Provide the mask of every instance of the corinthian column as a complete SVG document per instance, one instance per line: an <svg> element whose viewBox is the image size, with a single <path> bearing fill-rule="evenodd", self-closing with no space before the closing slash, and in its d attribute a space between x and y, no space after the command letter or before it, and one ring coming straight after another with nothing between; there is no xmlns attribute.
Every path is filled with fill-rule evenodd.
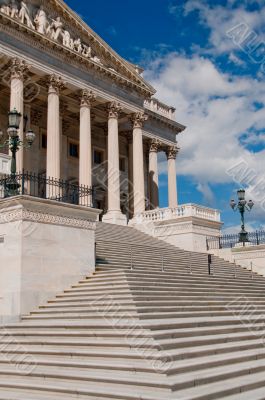
<svg viewBox="0 0 265 400"><path fill-rule="evenodd" d="M151 143L149 151L149 177L150 193L150 197L151 209L155 209L159 207L159 188L158 167L158 155L159 143L157 140L153 140Z"/></svg>
<svg viewBox="0 0 265 400"><path fill-rule="evenodd" d="M79 172L79 185L80 185L92 188L92 153L91 130L91 110L92 104L95 100L95 96L92 91L84 90L81 97L80 114L80 149ZM92 196L87 197L82 194L80 200L80 205L88 205L92 206Z"/></svg>
<svg viewBox="0 0 265 400"><path fill-rule="evenodd" d="M145 211L145 197L144 174L144 170L143 147L143 137L142 130L144 122L147 120L147 116L143 113L136 113L132 119L133 125L133 175L134 197L134 216L135 216Z"/></svg>
<svg viewBox="0 0 265 400"><path fill-rule="evenodd" d="M106 216L105 214L102 221L115 224L126 225L126 216L121 213L120 200L120 183L119 160L119 143L118 120L119 114L121 110L120 104L115 102L109 103L108 112L108 210Z"/></svg>
<svg viewBox="0 0 265 400"><path fill-rule="evenodd" d="M49 77L48 85L49 83L48 96L48 109L47 132L47 178L60 179L61 176L60 171L61 141L60 120L60 101L59 97L60 91L63 87L63 83L61 77L54 75Z"/></svg>
<svg viewBox="0 0 265 400"><path fill-rule="evenodd" d="M25 61L16 58L11 61L10 73L11 71L11 80L10 84L11 88L10 103L10 110L16 109L17 111L21 113L21 120L19 130L19 137L22 142L24 139L24 80L25 76L28 71L28 67ZM24 149L20 148L17 154L17 172L22 172L24 165Z"/></svg>
<svg viewBox="0 0 265 400"><path fill-rule="evenodd" d="M178 206L177 191L177 187L176 166L176 157L179 151L179 149L177 146L173 146L168 148L166 154L167 154L168 164L168 196L169 208L174 208Z"/></svg>

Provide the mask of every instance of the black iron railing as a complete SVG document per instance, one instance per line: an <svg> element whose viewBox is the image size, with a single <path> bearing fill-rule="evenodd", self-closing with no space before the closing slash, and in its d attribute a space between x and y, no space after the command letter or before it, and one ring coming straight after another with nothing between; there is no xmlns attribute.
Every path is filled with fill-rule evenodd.
<svg viewBox="0 0 265 400"><path fill-rule="evenodd" d="M92 188L85 186L79 186L65 181L46 177L46 176L24 172L11 177L10 174L0 178L0 198L7 198L16 195L26 195L34 197L66 203L85 206L86 207L93 207L94 199L94 191ZM17 184L16 194L15 192L9 190L15 180Z"/></svg>
<svg viewBox="0 0 265 400"><path fill-rule="evenodd" d="M229 235L225 235L218 237L208 237L206 241L207 241L207 249L209 250L216 249L231 248L235 247L235 245L239 243L240 238L239 234L227 234ZM254 231L256 232L252 232L248 233L248 243L255 245L265 244L265 231ZM242 244L245 245L245 243Z"/></svg>

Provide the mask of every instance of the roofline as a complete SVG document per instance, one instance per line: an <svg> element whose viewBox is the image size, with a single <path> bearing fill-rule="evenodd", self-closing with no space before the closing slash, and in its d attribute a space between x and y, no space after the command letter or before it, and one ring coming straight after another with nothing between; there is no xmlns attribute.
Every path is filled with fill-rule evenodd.
<svg viewBox="0 0 265 400"><path fill-rule="evenodd" d="M145 79L138 74L133 67L130 62L126 60L121 56L111 47L92 29L89 26L71 7L66 4L64 0L51 0L54 2L60 7L64 7L67 10L71 17L75 18L83 28L96 38L99 46L102 46L116 57L116 58L120 63L124 65L124 63L125 63L130 72L134 75L134 77L140 80L146 87L150 92L150 96L153 96L156 92L156 91L149 83L145 81Z"/></svg>

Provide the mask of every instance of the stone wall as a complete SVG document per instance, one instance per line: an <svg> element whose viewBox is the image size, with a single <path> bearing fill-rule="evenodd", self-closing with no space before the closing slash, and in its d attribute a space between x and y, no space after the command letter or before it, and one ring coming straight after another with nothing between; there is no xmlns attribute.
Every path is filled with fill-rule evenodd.
<svg viewBox="0 0 265 400"><path fill-rule="evenodd" d="M67 205L49 201L20 196L10 200L6 199L0 202L0 252L0 322L4 323L17 320L24 314L28 313L41 304L52 298L59 292L95 271L95 221L100 211L77 206Z"/></svg>

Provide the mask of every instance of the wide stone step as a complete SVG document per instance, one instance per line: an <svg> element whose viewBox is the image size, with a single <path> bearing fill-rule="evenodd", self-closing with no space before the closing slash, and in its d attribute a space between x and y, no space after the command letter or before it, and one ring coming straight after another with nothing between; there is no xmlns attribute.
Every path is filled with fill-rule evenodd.
<svg viewBox="0 0 265 400"><path fill-rule="evenodd" d="M134 310L130 310L127 312L118 308L115 311L111 305L106 316L106 306L94 306L86 310L61 310L57 311L49 310L41 310L33 312L30 315L22 316L22 320L31 319L52 318L52 319L56 318L61 319L61 318L76 319L94 319L94 317L107 319L128 318L140 319L141 320L177 318L190 318L194 315L194 311L164 311L154 310L147 312L143 312L141 313ZM215 311L209 310L196 312L196 317L213 317L234 316L234 311L225 310L221 311L219 310ZM257 320L265 314L260 310L253 310L251 313L252 316L257 316ZM241 315L240 310L238 310L238 315Z"/></svg>
<svg viewBox="0 0 265 400"><path fill-rule="evenodd" d="M253 349L261 349L265 346L263 341L260 337L259 339L255 339L251 340L230 342L218 344L206 345L201 345L197 347L184 347L180 350L174 349L168 349L167 352L168 358L173 361L182 359L191 358L196 358L205 356L210 355L224 353L229 353Z"/></svg>
<svg viewBox="0 0 265 400"><path fill-rule="evenodd" d="M120 312L136 312L140 314L149 314L165 312L194 312L192 313L201 312L225 312L229 310L226 303L222 305L216 306L211 306L206 302L205 304L198 306L189 306L179 305L178 302L172 303L166 305L157 303L158 304L141 305L141 303L131 304L128 300L127 304L115 304L111 307L111 311ZM56 303L54 304L50 303L46 306L42 306L37 310L30 313L31 316L37 313L42 313L75 312L79 313L88 312L97 309L102 311L106 310L106 303L94 303L92 307L89 302L83 304L81 303L76 304L68 303L60 305ZM238 312L239 315L245 312L245 304L233 307L233 313ZM252 312L259 313L265 313L265 304L263 305L255 305L255 310Z"/></svg>
<svg viewBox="0 0 265 400"><path fill-rule="evenodd" d="M80 397L80 395L86 396L92 396L96 399L100 396L107 399L124 400L154 400L169 399L171 394L169 391L157 389L155 395L151 389L141 388L141 391L137 386L119 385L110 384L106 385L100 385L97 383L90 383L89 385L85 383L81 384L79 382L74 385L68 382L60 382L50 379L31 378L30 380L25 377L16 377L12 378L7 375L0 376L0 388L8 389L6 388L19 389L23 394L23 391L34 391L36 395L36 400L39 393L41 394L49 392L57 395L57 393L69 395L74 395Z"/></svg>
<svg viewBox="0 0 265 400"><path fill-rule="evenodd" d="M143 348L137 349L137 347L128 349L122 348L123 347L113 349L96 347L87 349L81 348L74 348L71 346L62 345L59 349L58 346L48 345L43 346L37 345L31 345L30 343L25 346L19 346L19 344L2 345L1 353L12 360L15 355L29 356L30 354L33 358L36 356L55 356L61 359L66 357L70 357L74 359L86 359L93 360L98 359L98 361L110 359L114 360L116 359L119 363L126 359L131 360L138 360L145 357L150 361L155 360L159 361L161 356L157 350L157 349L150 346Z"/></svg>
<svg viewBox="0 0 265 400"><path fill-rule="evenodd" d="M176 393L176 398L179 400L188 400L186 399L194 400L223 399L227 396L232 394L241 393L241 392L258 388L265 387L264 372L260 372L258 373L248 374L234 378L228 379L224 381L218 382L202 385L199 388L197 387L181 390Z"/></svg>
<svg viewBox="0 0 265 400"><path fill-rule="evenodd" d="M128 338L124 337L116 339L98 338L88 339L79 337L70 339L61 337L46 338L42 337L38 338L29 337L23 338L16 336L15 344L19 345L30 346L59 346L57 347L66 346L68 347L72 346L75 348L77 347L81 349L84 348L116 348L120 349L133 348L157 348L160 346L155 343L153 338L144 338L140 339L135 337ZM5 347L4 344L10 344L10 337L0 338L0 349Z"/></svg>
<svg viewBox="0 0 265 400"><path fill-rule="evenodd" d="M161 266L151 268L150 266L147 271L146 267L137 266L131 270L131 266L124 267L121 263L116 268L103 264L102 266L98 265L96 267L96 276L101 276L101 274L109 274L110 277L114 274L120 273L127 276L130 275L139 277L140 273L143 276L167 277L179 278L183 277L185 278L198 279L202 280L205 279L212 279L218 281L230 281L231 275L238 282L244 282L246 283L257 282L262 285L265 281L265 278L257 275L243 274L241 277L237 274L236 278L234 276L234 271L229 274L215 274L214 276L213 271L209 277L208 269L203 268L203 272L196 273L196 270L192 270L192 275L190 269L191 268L185 268L183 271L177 268L173 268L169 269L167 268L162 271Z"/></svg>
<svg viewBox="0 0 265 400"><path fill-rule="evenodd" d="M165 291L172 290L176 291L181 290L199 291L210 292L212 293L213 289L218 293L219 292L227 291L235 293L242 292L247 295L249 293L259 294L264 295L264 288L257 287L253 287L243 288L239 286L233 285L230 286L226 285L218 285L213 282L212 285L199 283L197 284L190 283L190 285L182 283L183 282L177 283L178 282L167 283L149 282L151 283L122 282L122 283L102 285L100 286L93 286L93 284L81 285L80 284L74 285L69 289L65 290L65 293L72 292L85 292L92 293L100 291L105 292L111 290L125 291L129 289L130 291L140 290L144 291L149 290L158 290L160 291L167 290Z"/></svg>
<svg viewBox="0 0 265 400"><path fill-rule="evenodd" d="M257 290L265 290L265 283L261 284L257 282L249 281L251 282L242 282L235 280L228 280L218 281L211 277L208 279L202 279L194 278L191 276L183 278L178 276L172 278L167 278L164 276L142 276L140 275L136 277L130 276L128 273L128 276L120 277L114 277L108 280L96 280L96 278L92 278L80 281L76 285L72 285L73 288L78 287L104 288L110 286L117 286L124 285L126 281L130 285L138 285L140 280L142 286L147 285L167 285L172 286L177 285L195 287L199 286L206 287L210 286L215 288L227 286L228 281L230 288L240 288L244 290L249 288Z"/></svg>
<svg viewBox="0 0 265 400"><path fill-rule="evenodd" d="M108 370L102 370L100 371L87 368L66 368L62 366L58 370L58 367L50 366L48 368L44 366L40 366L36 364L34 369L33 369L28 377L29 382L39 379L38 378L47 380L58 381L60 383L66 383L70 386L72 384L74 388L77 385L87 383L87 388L91 384L97 383L100 385L115 385L124 386L122 385L136 386L141 390L150 388L163 389L170 389L171 380L161 374L159 376L159 384L157 381L157 374L154 372L149 374L142 372L141 373L135 372ZM23 375L22 371L10 364L11 365L6 365L4 369L0 369L0 377L6 375L20 379Z"/></svg>
<svg viewBox="0 0 265 400"><path fill-rule="evenodd" d="M222 366L185 373L179 374L178 376L174 376L172 388L174 391L192 387L196 385L198 393L200 393L200 386L214 382L218 382L222 381L224 386L226 385L226 380L230 380L232 378L242 377L243 382L244 378L250 374L256 374L265 371L265 359L261 360L257 360L256 362L251 361L245 362L229 365Z"/></svg>
<svg viewBox="0 0 265 400"><path fill-rule="evenodd" d="M121 361L117 359L109 360L108 359L104 360L101 359L99 364L99 359L84 359L76 357L75 359L68 357L58 358L54 356L44 355L40 356L34 355L34 358L30 360L26 357L22 358L12 354L13 357L8 358L3 355L0 355L0 365L2 369L7 365L12 365L18 368L25 373L29 373L35 365L47 367L56 367L57 369L64 368L68 368L80 370L87 369L96 370L100 372L105 370L108 371L112 370L118 372L122 371L132 373L130 374L143 373L148 374L153 376L154 372L154 365L150 361L142 359L138 360L125 359Z"/></svg>
<svg viewBox="0 0 265 400"><path fill-rule="evenodd" d="M225 400L264 400L264 387L262 387L258 389L249 390L231 395L225 397Z"/></svg>

